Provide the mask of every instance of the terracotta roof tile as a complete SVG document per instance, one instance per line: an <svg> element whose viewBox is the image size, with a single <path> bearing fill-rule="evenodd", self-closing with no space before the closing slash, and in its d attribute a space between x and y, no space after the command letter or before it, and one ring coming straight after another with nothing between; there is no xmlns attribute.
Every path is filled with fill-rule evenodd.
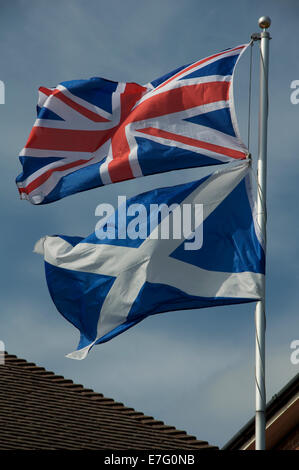
<svg viewBox="0 0 299 470"><path fill-rule="evenodd" d="M113 400L62 377L50 372L43 368L12 355L5 353L5 364L0 366L0 424L1 432L0 449L111 449L115 450L130 449L138 449L142 450L151 449L169 450L174 449L191 450L218 449L186 433L144 414Z"/></svg>

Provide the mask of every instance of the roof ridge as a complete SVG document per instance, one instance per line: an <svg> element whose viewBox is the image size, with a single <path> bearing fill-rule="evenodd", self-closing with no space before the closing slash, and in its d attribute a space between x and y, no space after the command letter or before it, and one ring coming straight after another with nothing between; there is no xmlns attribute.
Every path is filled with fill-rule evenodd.
<svg viewBox="0 0 299 470"><path fill-rule="evenodd" d="M137 411L131 407L126 407L123 403L117 402L113 399L107 397L102 394L86 388L83 385L75 383L70 379L66 379L61 375L56 375L55 373L33 363L14 355L10 355L6 350L4 353L4 360L6 365L20 367L32 373L36 374L45 378L68 389L68 390L76 393L84 397L90 398L94 401L98 401L104 406L111 407L124 414L129 416L138 422L153 428L158 432L171 435L175 438L183 441L190 440L194 444L201 446L205 446L208 442L199 440L195 436L187 434L187 431L178 430L176 427L167 425L162 420L156 420L154 417L145 415L143 412Z"/></svg>

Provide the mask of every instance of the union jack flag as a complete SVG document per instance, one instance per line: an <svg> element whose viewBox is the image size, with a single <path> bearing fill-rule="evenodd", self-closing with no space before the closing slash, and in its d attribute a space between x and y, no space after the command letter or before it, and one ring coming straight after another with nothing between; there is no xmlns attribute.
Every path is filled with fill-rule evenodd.
<svg viewBox="0 0 299 470"><path fill-rule="evenodd" d="M166 75L143 86L135 83L114 82L101 78L61 82L56 88L39 87L37 117L26 145L19 155L24 170L17 178L17 185L22 199L27 199L34 204L45 204L75 193L108 184L161 172L230 162L234 159L247 159L248 151L240 137L234 112L232 81L235 65L247 45L240 45L179 68Z"/></svg>

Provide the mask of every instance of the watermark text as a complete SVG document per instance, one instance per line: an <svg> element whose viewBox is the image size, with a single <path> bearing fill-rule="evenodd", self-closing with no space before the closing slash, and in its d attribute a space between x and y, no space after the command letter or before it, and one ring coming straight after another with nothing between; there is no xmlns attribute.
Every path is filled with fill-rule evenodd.
<svg viewBox="0 0 299 470"><path fill-rule="evenodd" d="M299 104L299 80L293 80L290 85L291 89L293 89L295 90L291 93L290 98L291 103L295 105L298 104Z"/></svg>
<svg viewBox="0 0 299 470"><path fill-rule="evenodd" d="M118 196L118 206L116 211L112 205L107 203L102 203L97 206L94 214L101 219L96 224L95 231L96 237L101 240L105 240L126 239L135 240L139 239L144 240L148 238L152 240L158 239L165 240L173 239L176 240L185 240L184 245L184 250L198 250L202 247L203 241L203 204L181 204L174 203L168 206L166 203L145 205L139 203L127 204L126 196Z"/></svg>
<svg viewBox="0 0 299 470"><path fill-rule="evenodd" d="M298 365L299 363L299 340L293 340L290 345L290 348L294 350L291 354L290 359L291 363L294 365Z"/></svg>

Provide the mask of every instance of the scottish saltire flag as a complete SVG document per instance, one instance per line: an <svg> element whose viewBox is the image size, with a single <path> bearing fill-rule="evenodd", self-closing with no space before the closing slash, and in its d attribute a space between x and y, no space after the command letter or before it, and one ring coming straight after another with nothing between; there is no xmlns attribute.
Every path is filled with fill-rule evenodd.
<svg viewBox="0 0 299 470"><path fill-rule="evenodd" d="M108 184L157 173L187 168L226 163L236 159L244 160L249 152L240 139L234 112L232 81L235 65L247 45L242 45L221 52L177 69L166 75L143 86L135 83L120 83L98 78L62 82L55 88L40 87L37 110L37 118L25 147L19 155L24 170L16 179L21 198L27 199L34 204L45 204L75 193Z"/></svg>
<svg viewBox="0 0 299 470"><path fill-rule="evenodd" d="M255 211L252 195L250 169L247 161L224 171L217 172L200 180L176 186L157 189L139 195L127 201L127 207L144 207L142 219L138 219L138 234L145 233L144 237L133 237L134 231L130 224L136 228L136 220L129 217L126 223L127 235L124 235L124 226L120 227L118 212L121 208L109 217L102 227L109 234L113 227L117 236L109 239L97 236L96 232L86 238L63 236L46 236L36 244L35 251L44 255L47 284L54 303L61 314L80 330L81 336L78 350L68 355L75 359L83 359L93 345L105 342L136 324L148 316L168 311L190 309L255 301L261 297L261 285L264 274L264 253L261 240L255 224ZM202 205L201 226L194 224L194 230L186 234L182 232L180 237L164 237L158 236L162 224L170 221L181 208L190 205L196 207ZM153 215L150 209L152 203L173 208L153 222ZM194 249L189 249L198 231L202 229L202 243Z"/></svg>

